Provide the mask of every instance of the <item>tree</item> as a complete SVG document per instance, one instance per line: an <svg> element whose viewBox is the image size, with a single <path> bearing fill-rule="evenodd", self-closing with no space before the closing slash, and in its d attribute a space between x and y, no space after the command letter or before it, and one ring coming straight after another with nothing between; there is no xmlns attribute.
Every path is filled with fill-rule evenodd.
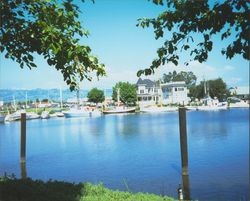
<svg viewBox="0 0 250 201"><path fill-rule="evenodd" d="M9 58L19 63L21 68L27 67L31 69L36 67L34 59L34 52L42 56L46 59L48 64L54 67L63 74L64 80L69 85L71 90L74 90L79 80L87 79L92 80L90 73L94 71L97 77L105 75L104 65L99 63L98 59L91 54L91 50L89 46L79 44L80 37L89 35L87 31L83 28L78 20L79 13L80 11L77 5L73 3L73 0L53 0L49 1L45 0L38 0L34 1L28 0L4 0L0 2L1 23L0 32L0 51L5 54L5 58Z"/></svg>
<svg viewBox="0 0 250 201"><path fill-rule="evenodd" d="M182 71L178 73L175 71L172 72L174 73L169 72L168 74L164 74L163 77L163 81L164 83L168 82L179 81L185 81L185 82L189 89L192 85L195 85L197 78L193 73L194 72L189 71L189 72Z"/></svg>
<svg viewBox="0 0 250 201"><path fill-rule="evenodd" d="M210 80L206 81L206 83L204 83L204 81L200 82L200 84L196 86L193 86L189 89L190 93L189 95L192 97L200 99L205 97L205 84L206 84L207 90L209 91L209 95L213 98L216 97L220 100L222 100L226 98L230 93L225 82L220 78L216 78L218 79Z"/></svg>
<svg viewBox="0 0 250 201"><path fill-rule="evenodd" d="M180 52L187 50L190 56L190 60L185 62L186 66L192 60L196 60L201 63L207 60L208 54L213 48L213 37L218 34L223 42L230 39L233 42L229 43L225 42L226 46L221 51L221 53L230 59L236 55L241 55L244 59L249 60L250 56L249 51L249 42L248 44L250 26L249 21L249 10L250 2L245 0L227 0L223 1L193 0L181 1L183 0L151 0L158 5L163 5L167 7L166 11L162 13L156 18L149 19L145 18L139 19L137 26L146 27L153 26L156 40L163 37L166 30L171 37L165 40L164 45L157 50L158 58L153 61L150 67L137 72L138 77L142 74L149 75L154 72L154 69L166 63L171 62L178 66Z"/></svg>
<svg viewBox="0 0 250 201"><path fill-rule="evenodd" d="M118 82L113 88L112 99L115 101L117 101L117 92L119 87L120 93L120 101L127 105L135 105L137 100L136 88L135 85L131 84L128 82Z"/></svg>
<svg viewBox="0 0 250 201"><path fill-rule="evenodd" d="M91 89L88 93L87 98L88 96L88 101L96 103L102 103L105 99L104 93L103 91L96 88Z"/></svg>

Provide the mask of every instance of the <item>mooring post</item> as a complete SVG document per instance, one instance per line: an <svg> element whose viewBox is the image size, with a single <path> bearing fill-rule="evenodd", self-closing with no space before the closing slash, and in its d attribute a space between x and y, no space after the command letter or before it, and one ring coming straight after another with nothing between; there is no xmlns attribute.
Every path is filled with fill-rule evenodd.
<svg viewBox="0 0 250 201"><path fill-rule="evenodd" d="M182 175L188 175L188 152L187 137L186 120L186 108L184 107L180 107L179 110L179 120L180 138L180 143L181 153L182 171Z"/></svg>
<svg viewBox="0 0 250 201"><path fill-rule="evenodd" d="M20 147L20 161L21 163L25 163L26 161L26 113L21 113L21 132Z"/></svg>

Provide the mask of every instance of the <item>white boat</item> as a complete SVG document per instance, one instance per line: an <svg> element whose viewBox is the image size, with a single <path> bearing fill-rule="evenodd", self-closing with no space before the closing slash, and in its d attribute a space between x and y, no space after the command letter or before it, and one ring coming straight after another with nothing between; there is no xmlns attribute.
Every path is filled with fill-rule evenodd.
<svg viewBox="0 0 250 201"><path fill-rule="evenodd" d="M151 106L149 107L145 107L140 109L141 112L151 113L155 113L168 112L173 112L178 110L178 108L176 107L161 107L155 106Z"/></svg>
<svg viewBox="0 0 250 201"><path fill-rule="evenodd" d="M226 100L229 102L229 107L232 108L245 108L249 107L249 104L242 100L238 98L234 97L230 97Z"/></svg>
<svg viewBox="0 0 250 201"><path fill-rule="evenodd" d="M26 115L26 119L29 120L36 119L40 118L40 115L36 114L38 113L32 112L27 112Z"/></svg>
<svg viewBox="0 0 250 201"><path fill-rule="evenodd" d="M41 114L41 118L44 119L46 119L50 118L49 112L47 111L43 111Z"/></svg>
<svg viewBox="0 0 250 201"><path fill-rule="evenodd" d="M202 99L203 105L197 107L197 110L206 111L213 111L224 110L228 109L228 107L227 102L219 102L219 101L216 97L212 98L210 97L209 93L209 89L207 89L206 83L204 80L204 85L205 97Z"/></svg>
<svg viewBox="0 0 250 201"><path fill-rule="evenodd" d="M6 121L17 121L21 119L21 113L26 113L26 111L24 110L19 110L11 114L6 115L5 120Z"/></svg>
<svg viewBox="0 0 250 201"><path fill-rule="evenodd" d="M113 114L128 113L134 113L136 109L135 107L130 107L119 106L109 109L103 111L103 114Z"/></svg>
<svg viewBox="0 0 250 201"><path fill-rule="evenodd" d="M96 117L101 116L101 112L99 110L95 109L91 109L84 107L78 109L76 108L71 108L71 109L67 111L63 111L63 113L66 118L77 117Z"/></svg>

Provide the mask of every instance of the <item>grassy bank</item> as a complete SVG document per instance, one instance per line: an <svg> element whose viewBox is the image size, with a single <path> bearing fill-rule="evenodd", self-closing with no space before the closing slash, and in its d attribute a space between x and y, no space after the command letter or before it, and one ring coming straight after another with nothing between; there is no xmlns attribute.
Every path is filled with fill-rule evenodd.
<svg viewBox="0 0 250 201"><path fill-rule="evenodd" d="M0 201L172 201L175 199L168 197L145 193L133 193L114 190L107 189L101 184L97 185L93 185L89 183L81 183L77 184L65 182L53 181L44 182L39 180L35 180L27 179L24 180L12 178L13 179L5 178L0 178Z"/></svg>

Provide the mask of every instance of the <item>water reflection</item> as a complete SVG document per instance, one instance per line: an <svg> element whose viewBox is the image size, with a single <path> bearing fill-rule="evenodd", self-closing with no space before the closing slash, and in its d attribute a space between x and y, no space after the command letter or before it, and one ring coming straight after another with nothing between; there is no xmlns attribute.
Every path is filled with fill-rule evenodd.
<svg viewBox="0 0 250 201"><path fill-rule="evenodd" d="M20 164L20 168L21 172L20 170L21 174L21 178L23 179L26 179L27 177L26 164L26 162L21 162Z"/></svg>
<svg viewBox="0 0 250 201"><path fill-rule="evenodd" d="M189 175L182 175L182 183L184 196L184 200L191 200L190 189Z"/></svg>

